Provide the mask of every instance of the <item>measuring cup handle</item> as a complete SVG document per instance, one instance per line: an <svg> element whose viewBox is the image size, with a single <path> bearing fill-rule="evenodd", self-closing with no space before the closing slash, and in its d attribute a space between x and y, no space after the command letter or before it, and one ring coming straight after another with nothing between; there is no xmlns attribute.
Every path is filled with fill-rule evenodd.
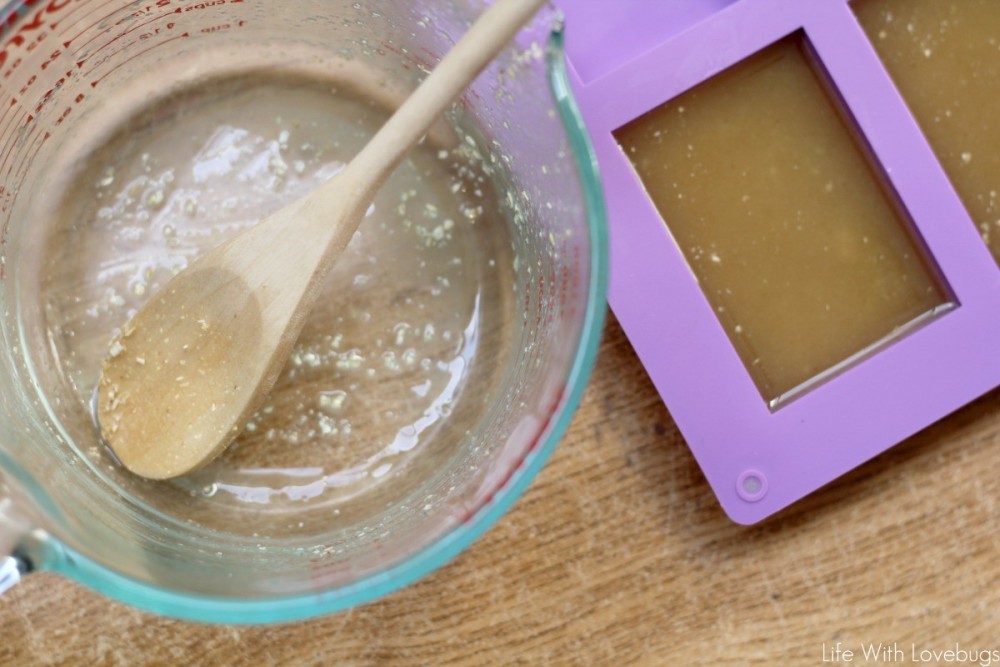
<svg viewBox="0 0 1000 667"><path fill-rule="evenodd" d="M22 560L13 556L0 559L0 595L2 595L20 581L23 575L27 572L27 568Z"/></svg>
<svg viewBox="0 0 1000 667"><path fill-rule="evenodd" d="M18 545L30 529L27 522L20 516L12 500L10 489L5 484L4 478L0 475L0 596L20 581L25 574L31 570L29 560L18 555Z"/></svg>

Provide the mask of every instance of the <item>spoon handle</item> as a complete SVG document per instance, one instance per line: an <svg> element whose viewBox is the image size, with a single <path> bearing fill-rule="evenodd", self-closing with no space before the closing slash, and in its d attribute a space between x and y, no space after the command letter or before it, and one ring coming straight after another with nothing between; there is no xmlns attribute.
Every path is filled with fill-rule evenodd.
<svg viewBox="0 0 1000 667"><path fill-rule="evenodd" d="M471 83L488 63L492 61L521 28L549 0L497 0L479 18L357 156L352 160L348 169L357 182L367 185L359 199L366 207L392 171L401 161L406 154Z"/></svg>

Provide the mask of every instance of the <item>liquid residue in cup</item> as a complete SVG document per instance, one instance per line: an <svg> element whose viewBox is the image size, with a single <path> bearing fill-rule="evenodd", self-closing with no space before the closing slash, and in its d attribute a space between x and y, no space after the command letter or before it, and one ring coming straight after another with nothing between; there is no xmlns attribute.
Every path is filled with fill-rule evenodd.
<svg viewBox="0 0 1000 667"><path fill-rule="evenodd" d="M475 142L461 140L446 147L428 140L411 154L376 199L358 233L326 281L324 291L272 393L230 449L206 468L170 483L238 511L240 507L285 512L340 504L402 475L427 446L440 458L481 413L507 347L503 337L510 318L513 279L510 240L494 194L476 163ZM92 394L113 336L156 290L200 254L337 174L387 117L387 111L327 82L276 80L216 82L187 93L168 109L149 113L87 159L77 186L58 203L44 264L42 291L49 342L61 372L84 410ZM97 465L117 465L106 448L89 436L87 454Z"/></svg>

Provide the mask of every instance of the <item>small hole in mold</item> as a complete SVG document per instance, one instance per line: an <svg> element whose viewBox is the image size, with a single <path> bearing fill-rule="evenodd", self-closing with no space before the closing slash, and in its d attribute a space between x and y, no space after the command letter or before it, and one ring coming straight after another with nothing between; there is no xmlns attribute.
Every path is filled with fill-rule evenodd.
<svg viewBox="0 0 1000 667"><path fill-rule="evenodd" d="M736 489L739 496L744 500L748 502L756 502L762 499L766 495L768 488L768 482L766 476L761 472L757 470L746 470L737 479Z"/></svg>

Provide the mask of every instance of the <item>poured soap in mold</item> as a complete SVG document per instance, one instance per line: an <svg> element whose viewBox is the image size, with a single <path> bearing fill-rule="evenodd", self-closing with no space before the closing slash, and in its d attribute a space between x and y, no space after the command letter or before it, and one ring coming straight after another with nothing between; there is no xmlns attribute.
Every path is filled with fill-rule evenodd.
<svg viewBox="0 0 1000 667"><path fill-rule="evenodd" d="M995 258L1000 262L1000 143L1000 35L1000 3L995 0L858 0L853 6L860 21L983 237Z"/></svg>
<svg viewBox="0 0 1000 667"><path fill-rule="evenodd" d="M949 298L879 170L861 146L851 122L834 100L801 35L790 36L615 131L616 137L679 246L758 389L772 407L949 305Z"/></svg>

